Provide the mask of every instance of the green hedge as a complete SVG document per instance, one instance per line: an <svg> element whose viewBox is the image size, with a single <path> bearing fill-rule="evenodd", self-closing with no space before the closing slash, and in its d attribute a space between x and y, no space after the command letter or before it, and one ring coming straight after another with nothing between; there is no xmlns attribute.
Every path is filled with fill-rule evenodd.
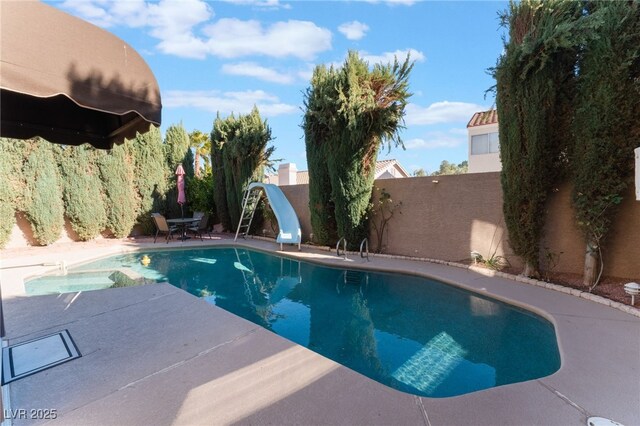
<svg viewBox="0 0 640 426"><path fill-rule="evenodd" d="M572 113L572 102L575 95L576 38L579 33L577 23L581 9L581 2L562 0L551 0L543 2L532 0L524 0L517 3L511 1L509 10L502 15L502 21L509 30L509 37L494 72L497 90L496 103L499 117L500 143L500 154L502 165L501 179L503 192L503 209L511 247L526 263L525 275L535 276L539 275L540 245L545 219L547 198L567 169L567 159L572 143L570 128Z"/></svg>
<svg viewBox="0 0 640 426"><path fill-rule="evenodd" d="M35 240L42 245L50 244L59 238L64 225L64 205L62 197L62 185L53 150L60 148L38 138L33 149L29 154L24 165L23 174L26 183L24 201L24 209L26 216L30 223Z"/></svg>
<svg viewBox="0 0 640 426"><path fill-rule="evenodd" d="M20 208L23 203L24 185L24 179L22 175L22 170L27 144L22 141L4 138L0 138L0 183L0 224L0 248L4 247L8 242L15 222L15 211Z"/></svg>
<svg viewBox="0 0 640 426"><path fill-rule="evenodd" d="M131 232L135 224L139 202L138 195L134 186L134 169L133 158L129 157L124 146L115 146L109 153L105 153L99 157L99 167L105 201L106 213L106 228L110 230L116 238L126 238Z"/></svg>
<svg viewBox="0 0 640 426"><path fill-rule="evenodd" d="M168 179L165 152L159 128L152 127L150 131L144 134L140 134L126 144L127 156L133 160L134 173L133 178L133 184L137 191L139 201L137 221L142 227L143 231L149 234L155 230L150 214L154 212L165 212L165 199L168 183Z"/></svg>
<svg viewBox="0 0 640 426"><path fill-rule="evenodd" d="M107 216L102 193L102 183L97 158L97 150L86 145L78 146L56 147L63 191L65 214L69 220L72 228L81 240L85 241L95 238L105 227Z"/></svg>
<svg viewBox="0 0 640 426"><path fill-rule="evenodd" d="M580 54L577 104L574 126L577 142L572 162L574 183L573 200L578 225L584 233L588 256L585 265L584 284L590 287L598 283L600 253L608 235L623 194L631 183L634 166L633 149L640 145L640 2L627 2L593 1L589 3L588 16L598 22L598 27L587 40Z"/></svg>

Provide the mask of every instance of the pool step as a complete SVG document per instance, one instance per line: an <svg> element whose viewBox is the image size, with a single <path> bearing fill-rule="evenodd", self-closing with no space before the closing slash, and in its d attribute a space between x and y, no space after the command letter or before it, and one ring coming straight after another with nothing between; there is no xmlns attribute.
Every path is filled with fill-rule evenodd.
<svg viewBox="0 0 640 426"><path fill-rule="evenodd" d="M350 270L346 270L344 273L344 280L345 284L360 285L364 282L364 283L368 283L368 273L360 271Z"/></svg>

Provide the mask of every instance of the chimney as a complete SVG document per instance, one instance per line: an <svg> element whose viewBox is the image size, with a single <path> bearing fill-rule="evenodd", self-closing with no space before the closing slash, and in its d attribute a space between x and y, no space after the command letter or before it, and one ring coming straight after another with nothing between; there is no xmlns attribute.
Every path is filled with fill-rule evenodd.
<svg viewBox="0 0 640 426"><path fill-rule="evenodd" d="M278 172L278 186L293 185L297 185L297 169L295 163L285 163L279 165Z"/></svg>

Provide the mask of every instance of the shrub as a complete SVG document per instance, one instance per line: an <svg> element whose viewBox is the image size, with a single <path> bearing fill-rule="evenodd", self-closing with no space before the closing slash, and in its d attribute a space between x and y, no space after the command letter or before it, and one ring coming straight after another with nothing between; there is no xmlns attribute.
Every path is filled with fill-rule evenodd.
<svg viewBox="0 0 640 426"><path fill-rule="evenodd" d="M15 210L23 203L24 181L22 174L23 161L28 143L19 140L0 138L0 183L0 221L0 248L3 248L9 240L15 221Z"/></svg>
<svg viewBox="0 0 640 426"><path fill-rule="evenodd" d="M229 213L227 204L226 181L223 154L224 147L228 142L233 132L235 124L235 118L233 114L225 119L220 118L219 113L214 121L211 135L212 147L211 156L214 200L216 208L217 215L225 231L232 229L231 220Z"/></svg>
<svg viewBox="0 0 640 426"><path fill-rule="evenodd" d="M188 178L186 185L187 199L193 211L199 211L214 214L216 209L214 200L213 181L213 177L210 171L206 172L201 172L201 177Z"/></svg>
<svg viewBox="0 0 640 426"><path fill-rule="evenodd" d="M62 182L65 213L69 219L72 228L81 240L85 241L96 237L104 229L106 222L106 212L101 190L102 184L98 167L96 150L86 145L70 146L56 149Z"/></svg>
<svg viewBox="0 0 640 426"><path fill-rule="evenodd" d="M537 276L540 258L540 242L545 220L545 205L549 194L567 168L567 158L572 139L570 130L576 59L576 35L580 34L576 24L581 12L581 3L564 0L553 0L542 2L531 0L524 0L517 3L511 1L509 10L502 15L502 22L509 30L509 39L494 71L497 92L496 103L499 117L500 153L502 164L501 180L504 200L503 209L511 247L526 263L524 275Z"/></svg>
<svg viewBox="0 0 640 426"><path fill-rule="evenodd" d="M136 138L126 143L126 150L129 157L133 160L134 168L133 183L138 193L139 205L137 211L137 221L146 233L150 233L155 229L150 214L154 212L164 212L164 204L167 188L168 177L165 153L159 129L152 126L149 132L137 135Z"/></svg>
<svg viewBox="0 0 640 426"><path fill-rule="evenodd" d="M115 147L109 152L99 157L99 167L105 199L106 213L106 227L118 238L123 238L129 235L135 224L139 200L134 185L134 171L133 158L127 155L126 149L123 145Z"/></svg>
<svg viewBox="0 0 640 426"><path fill-rule="evenodd" d="M225 229L235 231L241 215L243 193L251 181L263 181L265 166L270 166L270 156L275 148L266 146L272 140L270 127L261 118L258 110L255 106L251 113L246 115L241 115L236 119L233 115L224 120L217 116L212 134L212 143L213 147L212 158L215 186L214 190L217 211ZM260 220L262 213L258 211L252 224L253 229L260 226ZM224 189L224 197L220 194Z"/></svg>
<svg viewBox="0 0 640 426"><path fill-rule="evenodd" d="M64 205L62 197L62 190L60 178L53 151L60 148L38 138L34 148L27 158L23 169L23 173L26 184L24 206L25 214L31 225L34 237L39 244L47 245L57 240L64 225Z"/></svg>
<svg viewBox="0 0 640 426"><path fill-rule="evenodd" d="M322 65L314 74L317 78L311 82L324 86L320 88L313 88L306 94L315 96L314 91L318 91L317 99L308 98L306 104L319 109L307 111L311 131L314 135L313 145L325 145L309 156L312 160L309 164L310 181L316 178L314 167L320 162L318 155L325 155L331 186L331 196L335 207L334 213L338 234L346 238L351 249L357 248L361 240L368 236L368 211L372 190L378 152L382 144L403 146L398 133L403 127L403 119L408 98L408 79L412 66L408 56L402 64L395 60L393 64L369 66L356 52L350 52L341 69L324 71ZM320 215L326 215L329 209L325 196L319 204L324 207ZM318 175L321 185L324 177L321 171ZM329 228L326 224L320 232L324 234ZM319 136L326 133L325 142ZM317 193L312 203L318 203Z"/></svg>
<svg viewBox="0 0 640 426"><path fill-rule="evenodd" d="M307 89L305 95L305 113L302 126L304 131L307 161L309 172L309 203L310 217L313 234L313 242L322 245L331 245L338 240L337 226L335 219L335 207L331 192L331 184L327 160L326 143L331 131L332 124L331 120L335 94L333 90L332 79L336 79L334 70L329 70L324 66L318 66L314 70L310 85Z"/></svg>
<svg viewBox="0 0 640 426"><path fill-rule="evenodd" d="M621 2L589 1L588 14L599 23L598 29L590 34L580 55L577 104L574 125L576 144L573 160L574 181L573 200L578 224L584 234L587 247L583 283L587 286L596 287L603 268L601 248L609 232L623 194L630 184L634 168L633 149L640 144L640 126L638 122L640 115L640 2Z"/></svg>

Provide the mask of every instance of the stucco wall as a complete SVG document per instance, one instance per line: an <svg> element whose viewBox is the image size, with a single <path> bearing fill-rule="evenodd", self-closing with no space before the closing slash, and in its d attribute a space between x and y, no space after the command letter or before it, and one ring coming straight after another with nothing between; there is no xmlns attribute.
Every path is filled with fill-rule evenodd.
<svg viewBox="0 0 640 426"><path fill-rule="evenodd" d="M516 267L522 266L520 260L514 256L508 243L502 210L502 197L499 172L460 175L377 180L374 185L378 188L385 188L395 202L402 201L402 207L389 223L387 233L383 243L385 253L424 257L455 261L469 259L471 251L476 250L487 258L494 254L504 256ZM581 273L584 259L584 244L581 232L575 227L573 213L570 203L570 187L564 184L551 198L548 205L548 218L541 250L542 258L546 259L545 253L550 252L557 263L553 270L557 272ZM611 237L607 240L604 253L605 275L640 280L640 202L634 200L634 189L630 187L621 206ZM303 234L303 241L308 241L311 230L308 205L308 185L298 185L281 187L299 216ZM376 246L376 238L373 232L370 239L372 251Z"/></svg>
<svg viewBox="0 0 640 426"><path fill-rule="evenodd" d="M571 206L571 186L566 184L559 187L557 191L551 197L548 204L548 213L542 246L542 259L553 258L558 262L553 271L563 272L581 273L583 268L586 245L582 234L575 224L574 212ZM634 199L634 189L632 185L625 195L617 215L610 235L603 245L604 275L639 280L640 276L640 203Z"/></svg>
<svg viewBox="0 0 640 426"><path fill-rule="evenodd" d="M33 236L33 232L30 224L23 213L19 212L15 214L16 223L14 224L10 238L5 248L22 248L32 246L37 246L38 244ZM64 226L58 239L53 243L63 243L77 241L81 241L73 229L68 219L65 218ZM98 239L103 239L102 235L95 238Z"/></svg>

